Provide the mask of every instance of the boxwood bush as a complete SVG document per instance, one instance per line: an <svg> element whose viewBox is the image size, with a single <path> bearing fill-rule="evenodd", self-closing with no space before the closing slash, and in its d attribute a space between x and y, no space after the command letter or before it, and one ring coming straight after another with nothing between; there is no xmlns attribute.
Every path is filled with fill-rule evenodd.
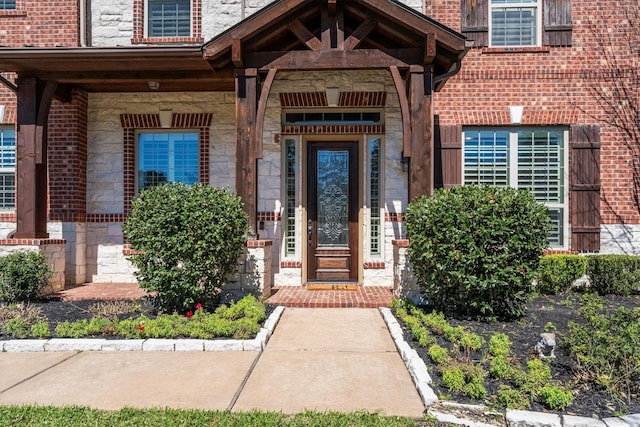
<svg viewBox="0 0 640 427"><path fill-rule="evenodd" d="M561 254L555 255L546 255L541 258L537 278L537 289L541 294L548 295L554 295L568 290L574 282L585 274L587 263L587 258L579 255Z"/></svg>
<svg viewBox="0 0 640 427"><path fill-rule="evenodd" d="M31 301L38 299L41 295L42 290L48 285L53 273L44 255L37 252L20 251L1 257L0 258L0 298L6 302Z"/></svg>
<svg viewBox="0 0 640 427"><path fill-rule="evenodd" d="M427 301L440 311L455 315L468 315L484 318L518 318L525 314L527 300L532 290L532 280L535 276L543 249L547 247L551 224L547 208L535 200L531 193L525 190L471 185L435 191L433 197L419 197L408 206L405 223L410 242L408 253L418 283L426 295Z"/></svg>
<svg viewBox="0 0 640 427"><path fill-rule="evenodd" d="M628 255L588 255L586 271L590 281L589 290L601 295L616 295L627 296L640 291L640 257Z"/></svg>
<svg viewBox="0 0 640 427"><path fill-rule="evenodd" d="M136 275L141 287L156 294L155 305L160 311L184 313L198 303L210 308L216 305L220 290L228 275L234 272L249 230L248 217L243 208L240 198L232 194L228 190L199 184L189 186L181 183L170 183L145 189L132 201L132 210L125 222L124 231L128 242L137 253L129 258L138 270Z"/></svg>

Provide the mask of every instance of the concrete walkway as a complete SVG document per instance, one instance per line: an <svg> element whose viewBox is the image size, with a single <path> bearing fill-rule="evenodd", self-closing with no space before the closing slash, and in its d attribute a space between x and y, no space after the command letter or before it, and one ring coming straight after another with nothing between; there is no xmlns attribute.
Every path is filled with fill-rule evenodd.
<svg viewBox="0 0 640 427"><path fill-rule="evenodd" d="M408 372L390 336L388 329L378 309L318 309L286 308L264 351L224 352L84 352L0 353L0 404L79 405L102 409L165 407L242 411L254 409L295 413L308 409L349 412L356 410L378 411L384 414L421 417L425 409Z"/></svg>

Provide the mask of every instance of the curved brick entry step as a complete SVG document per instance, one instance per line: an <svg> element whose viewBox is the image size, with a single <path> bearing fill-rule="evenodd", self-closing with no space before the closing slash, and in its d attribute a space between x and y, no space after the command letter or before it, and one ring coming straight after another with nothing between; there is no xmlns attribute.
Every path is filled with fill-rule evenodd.
<svg viewBox="0 0 640 427"><path fill-rule="evenodd" d="M67 288L52 295L66 301L83 300L90 299L113 300L123 300L138 299L147 295L147 292L139 287L138 283L88 283Z"/></svg>
<svg viewBox="0 0 640 427"><path fill-rule="evenodd" d="M310 290L305 287L291 286L273 288L274 292L267 302L271 304L282 305L288 307L313 308L368 308L389 307L392 300L392 288L388 287L372 286L359 286L354 290Z"/></svg>

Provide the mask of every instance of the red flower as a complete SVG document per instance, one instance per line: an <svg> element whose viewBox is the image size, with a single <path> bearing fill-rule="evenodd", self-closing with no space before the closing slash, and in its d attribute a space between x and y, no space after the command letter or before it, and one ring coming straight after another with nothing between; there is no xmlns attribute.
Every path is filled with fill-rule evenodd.
<svg viewBox="0 0 640 427"><path fill-rule="evenodd" d="M201 310L202 308L202 304L198 303L197 303L195 307L197 311L198 310Z"/></svg>
<svg viewBox="0 0 640 427"><path fill-rule="evenodd" d="M192 311L188 311L186 314L187 319L188 318L191 318L193 316L193 312Z"/></svg>
<svg viewBox="0 0 640 427"><path fill-rule="evenodd" d="M144 326L145 325L139 324L138 326L138 330L143 331L145 329Z"/></svg>

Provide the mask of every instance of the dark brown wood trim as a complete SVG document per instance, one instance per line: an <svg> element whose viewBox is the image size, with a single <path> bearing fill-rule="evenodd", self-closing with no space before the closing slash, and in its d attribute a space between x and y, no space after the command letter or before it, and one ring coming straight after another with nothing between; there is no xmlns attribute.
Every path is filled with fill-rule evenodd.
<svg viewBox="0 0 640 427"><path fill-rule="evenodd" d="M398 95L402 119L403 135L403 151L402 153L403 157L411 157L411 127L409 105L404 81L401 76L398 67L394 66L389 67L394 83Z"/></svg>
<svg viewBox="0 0 640 427"><path fill-rule="evenodd" d="M245 58L246 66L259 69L263 71L273 68L284 70L319 70L354 69L387 68L391 66L406 68L412 64L421 63L424 53L415 47L405 49L390 49L383 51L376 49L359 49L348 51L339 50L305 51L275 51L246 53Z"/></svg>
<svg viewBox="0 0 640 427"><path fill-rule="evenodd" d="M269 95L277 70L278 69L270 69L262 85L256 113L256 122L255 131L253 134L255 141L254 145L255 149L255 156L259 159L263 157L263 142L262 138L263 134L264 119L266 107Z"/></svg>
<svg viewBox="0 0 640 427"><path fill-rule="evenodd" d="M288 24L288 29L303 43L310 49L315 51L322 50L322 42L297 19Z"/></svg>
<svg viewBox="0 0 640 427"><path fill-rule="evenodd" d="M254 233L257 229L256 214L256 168L257 162L255 154L256 149L252 145L256 141L252 135L255 131L257 87L257 70L239 70L236 76L236 126L237 130L236 143L236 191L243 201L244 208L249 217L250 224Z"/></svg>
<svg viewBox="0 0 640 427"><path fill-rule="evenodd" d="M369 17L357 27L345 41L344 48L346 50L354 50L376 27L379 22L371 17Z"/></svg>
<svg viewBox="0 0 640 427"><path fill-rule="evenodd" d="M432 156L433 152L432 147L432 105L431 94L425 96L425 73L430 73L431 71L418 66L412 66L410 70L410 86L409 90L410 98L411 135L412 157L410 162L409 181L409 197L410 201L421 195L431 195L433 189Z"/></svg>

